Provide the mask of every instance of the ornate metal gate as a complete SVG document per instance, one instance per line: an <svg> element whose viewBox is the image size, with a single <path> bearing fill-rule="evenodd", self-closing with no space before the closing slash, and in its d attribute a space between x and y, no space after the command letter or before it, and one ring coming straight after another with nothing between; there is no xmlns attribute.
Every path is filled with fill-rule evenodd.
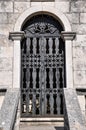
<svg viewBox="0 0 86 130"><path fill-rule="evenodd" d="M21 97L21 112L22 116L32 117L33 116L52 116L59 115L63 114L63 100L62 89L64 86L64 44L60 36L60 31L61 27L60 26L51 16L43 15L38 15L29 20L23 28L26 34L26 38L22 40L21 49Z"/></svg>

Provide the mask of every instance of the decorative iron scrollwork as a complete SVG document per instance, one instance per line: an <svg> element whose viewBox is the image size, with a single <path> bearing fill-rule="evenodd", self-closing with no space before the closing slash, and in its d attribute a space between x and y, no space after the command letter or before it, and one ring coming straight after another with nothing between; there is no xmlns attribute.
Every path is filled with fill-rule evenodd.
<svg viewBox="0 0 86 130"><path fill-rule="evenodd" d="M54 26L48 23L43 22L45 23L41 22L42 23L38 22L40 23L35 23L32 25L26 28L25 32L27 33L36 34L53 34L57 33L58 36L59 32L58 29Z"/></svg>

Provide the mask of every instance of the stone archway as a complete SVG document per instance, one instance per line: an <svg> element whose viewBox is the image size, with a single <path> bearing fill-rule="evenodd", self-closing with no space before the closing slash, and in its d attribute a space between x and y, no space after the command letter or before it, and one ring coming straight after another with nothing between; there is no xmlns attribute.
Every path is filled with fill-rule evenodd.
<svg viewBox="0 0 86 130"><path fill-rule="evenodd" d="M22 13L16 22L14 28L14 32L21 31L21 28L24 23L27 19L31 17L35 14L39 14L39 13L43 12L47 14L49 14L54 17L60 22L61 22L61 23L63 26L65 31L70 32L71 32L71 26L69 21L65 15L60 11L57 9L53 7L47 6L34 6L36 7L31 7Z"/></svg>
<svg viewBox="0 0 86 130"><path fill-rule="evenodd" d="M20 15L20 16L16 22L15 26L14 27L14 32L11 32L10 35L11 39L14 40L14 60L13 77L13 87L20 88L20 56L21 58L20 53L20 42L21 38L24 34L25 33L21 31L22 26L27 19L28 18L29 18L35 14L42 13L40 12L45 12L45 13L50 15L57 19L62 25L64 29L65 32L62 32L62 34L64 38L65 42L66 54L65 53L66 59L66 87L71 88L73 88L73 76L72 72L73 74L72 65L72 41L75 35L75 33L71 32L71 27L70 23L65 15L57 9L53 8L54 7L42 6L39 7L35 6L37 7L32 7L28 9Z"/></svg>
<svg viewBox="0 0 86 130"><path fill-rule="evenodd" d="M21 42L21 116L24 117L46 117L59 116L63 115L63 92L62 94L63 88L67 87L66 86L65 79L65 45L63 40L61 37L61 31L63 31L64 30L60 23L54 18L50 15L48 15L43 12L40 14L35 15L26 21L21 30L25 32L25 37Z"/></svg>

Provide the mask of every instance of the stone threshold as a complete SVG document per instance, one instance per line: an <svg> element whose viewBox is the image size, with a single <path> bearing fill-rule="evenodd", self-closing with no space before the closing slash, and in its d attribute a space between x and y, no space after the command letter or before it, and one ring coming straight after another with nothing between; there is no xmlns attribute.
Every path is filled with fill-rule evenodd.
<svg viewBox="0 0 86 130"><path fill-rule="evenodd" d="M63 116L61 117L40 117L32 118L34 117L28 118L20 118L20 121L23 122L64 122L64 117Z"/></svg>

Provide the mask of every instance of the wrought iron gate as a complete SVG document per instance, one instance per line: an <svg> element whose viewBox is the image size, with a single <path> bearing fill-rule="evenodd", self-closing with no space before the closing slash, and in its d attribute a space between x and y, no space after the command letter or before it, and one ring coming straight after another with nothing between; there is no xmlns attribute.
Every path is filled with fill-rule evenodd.
<svg viewBox="0 0 86 130"><path fill-rule="evenodd" d="M33 116L52 116L59 115L63 114L63 100L62 89L64 86L64 44L60 36L60 31L57 26L58 25L56 21L55 22L51 16L43 15L38 15L31 19L26 25L23 30L24 30L26 34L26 38L22 40L21 49L21 97L21 112L22 116L32 117Z"/></svg>

